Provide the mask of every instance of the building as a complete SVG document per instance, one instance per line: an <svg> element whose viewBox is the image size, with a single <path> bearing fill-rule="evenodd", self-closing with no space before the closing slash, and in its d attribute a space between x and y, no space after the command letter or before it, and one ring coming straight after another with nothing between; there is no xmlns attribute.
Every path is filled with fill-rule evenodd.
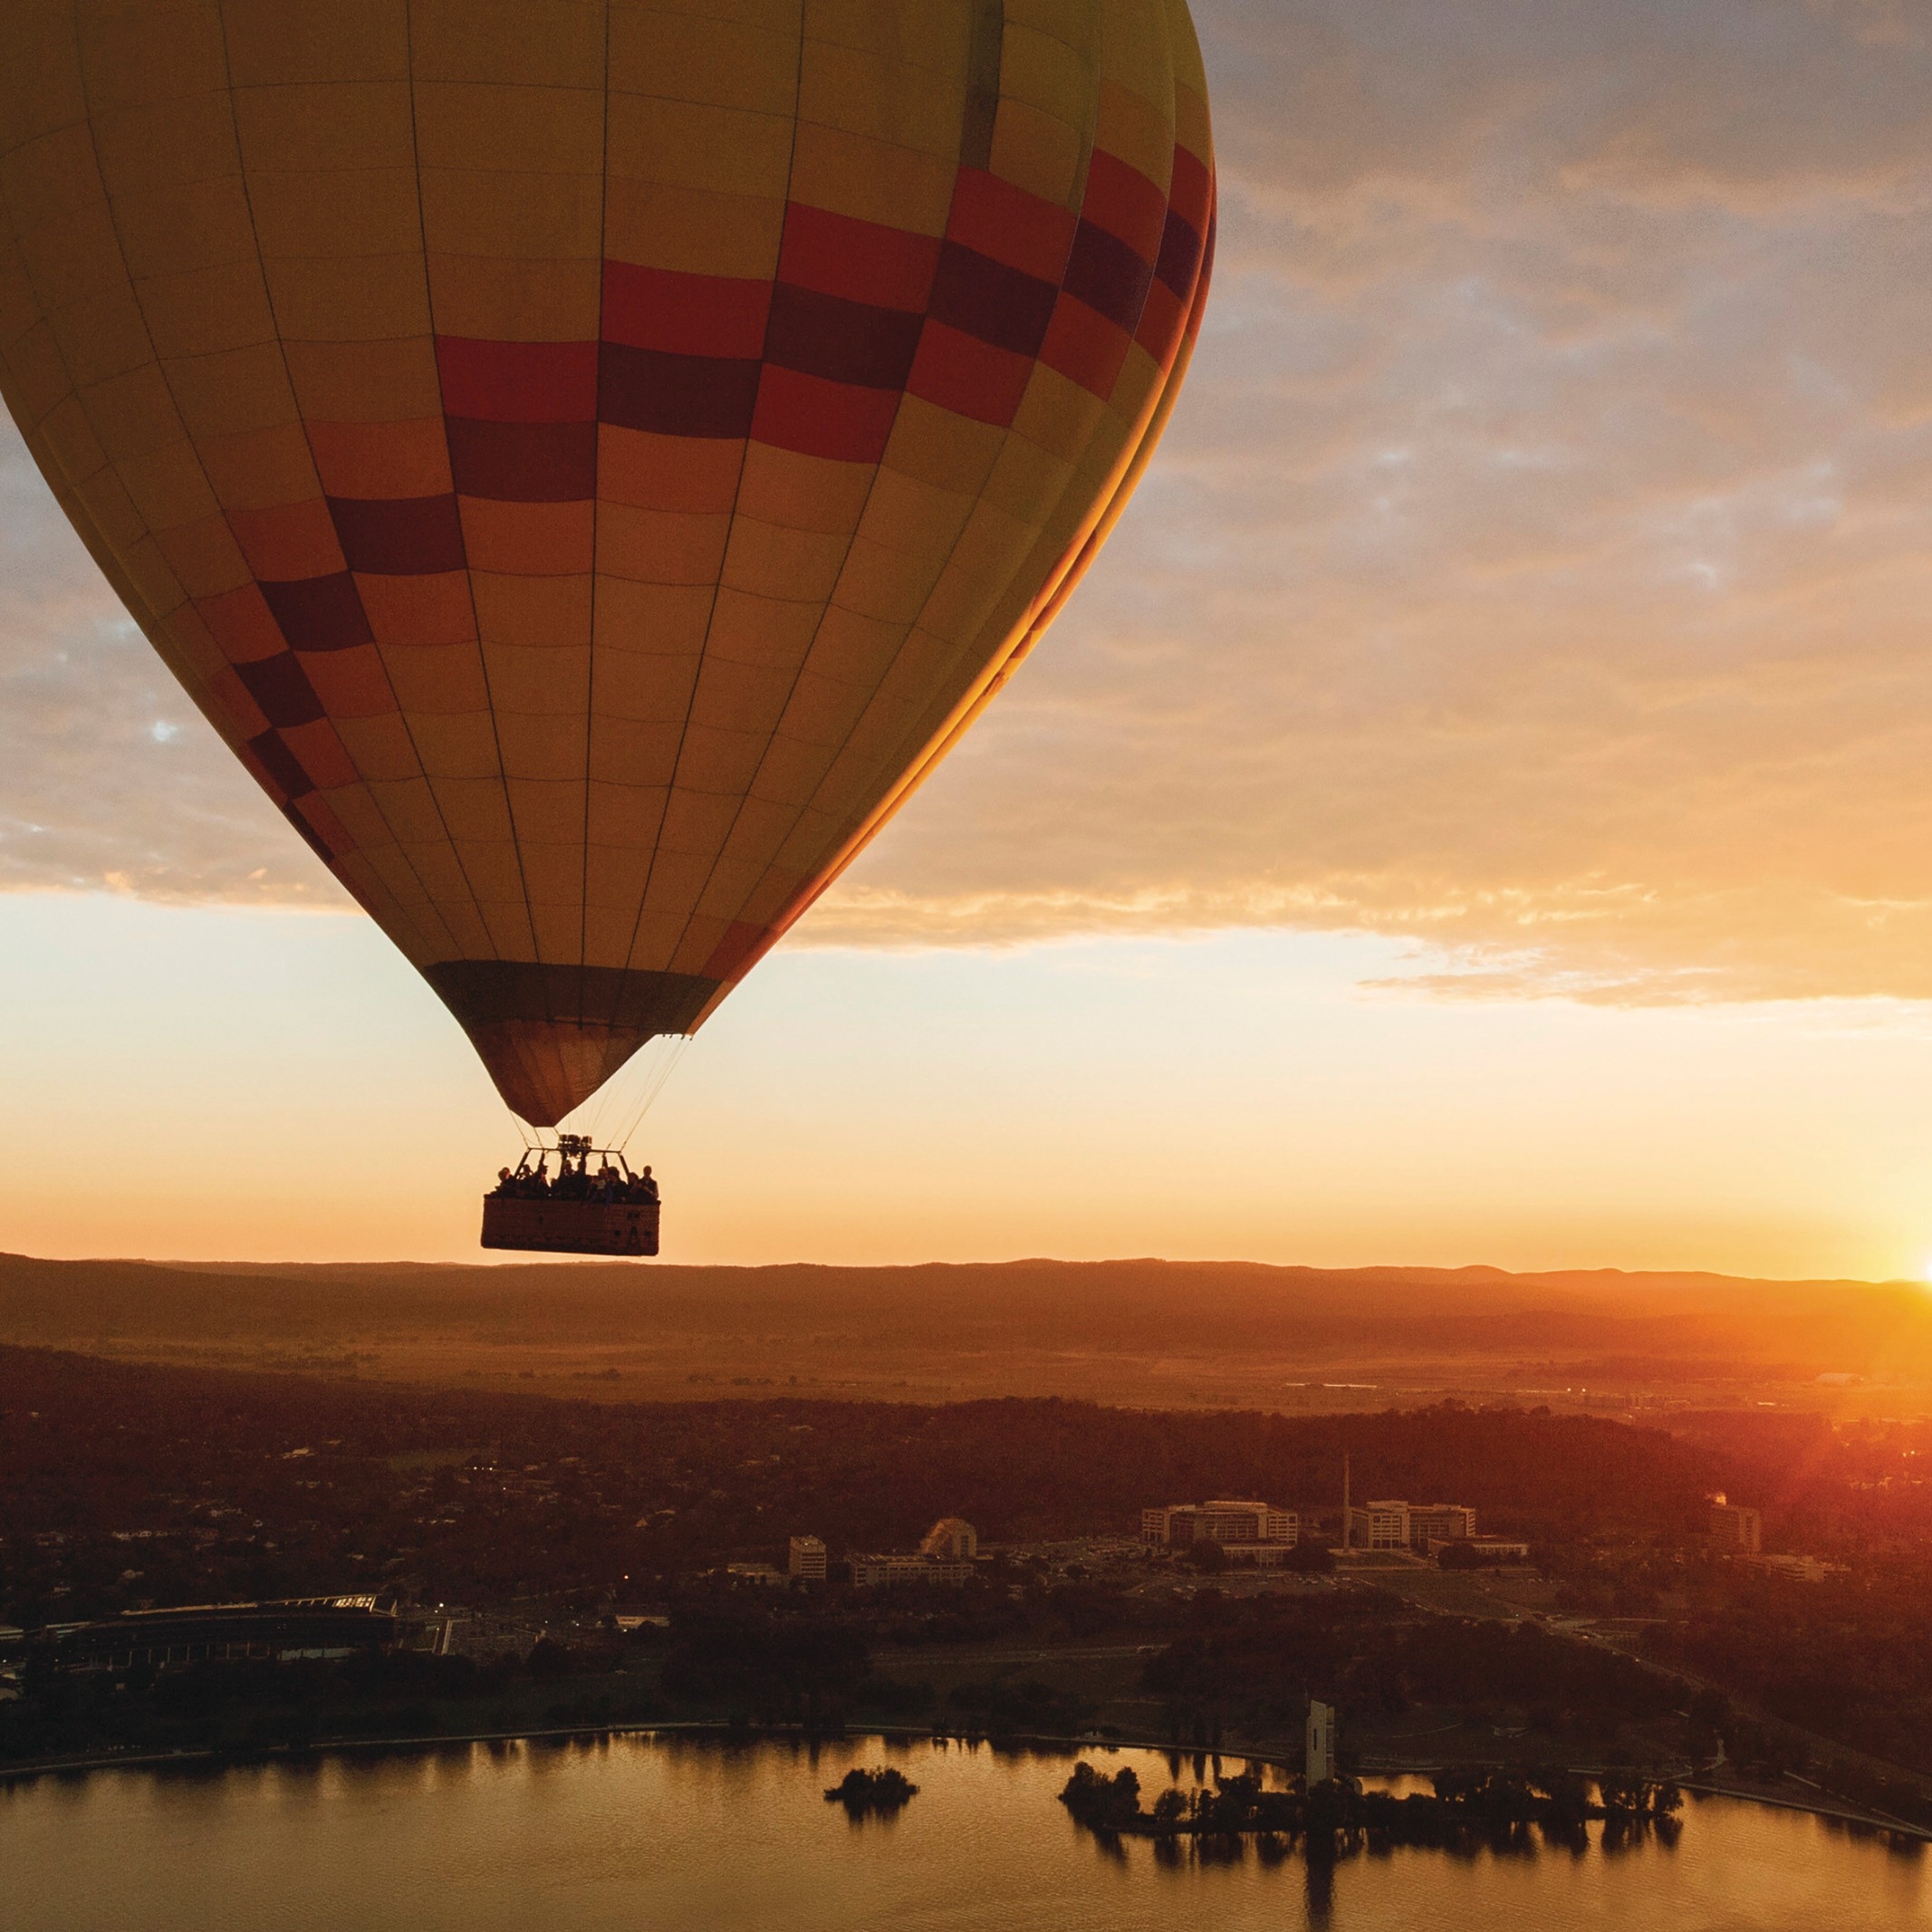
<svg viewBox="0 0 1932 1932"><path fill-rule="evenodd" d="M1710 1533L1713 1544L1720 1552L1741 1554L1758 1554L1762 1548L1762 1514L1757 1509L1728 1504L1726 1498L1720 1495L1714 1498L1710 1513Z"/></svg>
<svg viewBox="0 0 1932 1932"><path fill-rule="evenodd" d="M1446 1551L1455 1548L1466 1549L1482 1562L1528 1561L1530 1547L1527 1543L1498 1538L1468 1536L1450 1538L1430 1538L1425 1547L1425 1554L1438 1560Z"/></svg>
<svg viewBox="0 0 1932 1932"><path fill-rule="evenodd" d="M921 1542L920 1552L947 1562L974 1562L978 1554L977 1536L974 1526L958 1517L946 1517L936 1523Z"/></svg>
<svg viewBox="0 0 1932 1932"><path fill-rule="evenodd" d="M935 1523L926 1535L917 1553L854 1553L848 1561L853 1585L860 1588L956 1586L970 1581L976 1573L978 1542L974 1526L959 1517L945 1517Z"/></svg>
<svg viewBox="0 0 1932 1932"><path fill-rule="evenodd" d="M822 1581L828 1577L828 1555L826 1543L817 1536L804 1535L789 1538L787 1572L793 1579Z"/></svg>
<svg viewBox="0 0 1932 1932"><path fill-rule="evenodd" d="M1442 1504L1408 1506L1411 1547L1422 1551L1433 1540L1447 1542L1474 1538L1475 1534L1475 1511L1468 1506Z"/></svg>
<svg viewBox="0 0 1932 1932"><path fill-rule="evenodd" d="M1335 1711L1331 1706L1311 1699L1306 1727L1306 1756L1304 1783L1309 1790L1335 1777Z"/></svg>
<svg viewBox="0 0 1932 1932"><path fill-rule="evenodd" d="M1831 1577L1849 1574L1848 1566L1812 1556L1791 1554L1771 1554L1749 1557L1745 1560L1764 1570L1792 1581L1811 1583L1821 1583Z"/></svg>
<svg viewBox="0 0 1932 1932"><path fill-rule="evenodd" d="M761 1563L730 1563L726 1568L726 1577L732 1584L747 1584L759 1587L781 1587L786 1582L786 1575L773 1565Z"/></svg>
<svg viewBox="0 0 1932 1932"><path fill-rule="evenodd" d="M1388 1499L1349 1507L1344 1544L1350 1550L1400 1550L1411 1547L1410 1510L1407 1502Z"/></svg>
<svg viewBox="0 0 1932 1932"><path fill-rule="evenodd" d="M112 1618L43 1629L31 1642L46 1648L62 1666L76 1670L127 1668L137 1664L162 1668L216 1658L335 1658L396 1647L403 1634L398 1619L371 1595L346 1595L124 1611Z"/></svg>
<svg viewBox="0 0 1932 1932"><path fill-rule="evenodd" d="M1299 1537L1299 1515L1260 1501L1220 1499L1190 1505L1178 1504L1142 1510L1142 1543L1184 1547L1197 1542L1212 1542L1232 1549L1243 1546L1272 1546L1284 1551L1294 1546Z"/></svg>
<svg viewBox="0 0 1932 1932"><path fill-rule="evenodd" d="M976 1573L976 1563L970 1560L948 1561L925 1553L853 1553L848 1561L852 1584L858 1588L960 1586L971 1581Z"/></svg>
<svg viewBox="0 0 1932 1932"><path fill-rule="evenodd" d="M1385 1499L1347 1508L1344 1543L1349 1549L1426 1551L1433 1541L1447 1542L1472 1538L1475 1535L1475 1512L1470 1506L1440 1503L1415 1504L1402 1499Z"/></svg>

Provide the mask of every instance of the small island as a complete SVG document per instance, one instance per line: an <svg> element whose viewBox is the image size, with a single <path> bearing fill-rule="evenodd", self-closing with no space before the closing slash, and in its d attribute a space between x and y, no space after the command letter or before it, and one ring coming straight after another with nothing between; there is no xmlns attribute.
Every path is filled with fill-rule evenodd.
<svg viewBox="0 0 1932 1932"><path fill-rule="evenodd" d="M851 1819L857 1820L871 1815L895 1816L920 1789L892 1766L875 1770L855 1769L849 1771L840 1783L824 1791L826 1802L842 1804Z"/></svg>

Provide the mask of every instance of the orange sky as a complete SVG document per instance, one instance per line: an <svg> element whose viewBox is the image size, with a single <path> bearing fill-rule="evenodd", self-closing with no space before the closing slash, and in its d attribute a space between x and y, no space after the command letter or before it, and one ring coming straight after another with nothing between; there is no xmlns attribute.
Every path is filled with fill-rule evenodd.
<svg viewBox="0 0 1932 1932"><path fill-rule="evenodd" d="M1903 1273L1932 1251L1924 1164L1932 935L1932 373L1922 316L1932 237L1931 53L1923 10L1878 0L1710 5L1533 0L1230 0L1197 7L1215 89L1225 210L1216 301L1191 384L1155 473L1064 621L944 773L693 1050L657 1118L683 1160L691 1238L715 1255L1175 1252L1314 1259L1694 1264L1778 1273ZM16 1116L90 1131L136 1095L121 1154L168 1183L125 1210L22 1171L0 1193L0 1245L61 1251L461 1253L475 1165L495 1165L503 1119L426 995L343 916L294 919L272 908L342 902L123 624L9 434L0 463L0 1081ZM343 1165L354 1108L292 1075L304 1056L412 1130L408 1150ZM182 1131L248 1121L249 1186L207 1188L177 1163ZM243 929L262 976L214 999ZM159 1000L164 957L196 992ZM339 1187L380 1176L348 1216Z"/></svg>
<svg viewBox="0 0 1932 1932"><path fill-rule="evenodd" d="M667 1255L687 1261L969 1259L1034 1254L1239 1256L1319 1264L1697 1266L1788 1276L1913 1274L1932 1255L1932 1026L1918 1006L1867 1001L1636 1007L1515 998L1454 1002L1412 984L1420 961L1397 942L1265 931L1178 939L1089 938L984 951L793 948L771 959L690 1047L632 1146L665 1179ZM480 1186L520 1142L452 1021L361 918L180 907L105 897L0 897L0 1076L19 1152L0 1166L0 1249L198 1257L474 1259Z"/></svg>

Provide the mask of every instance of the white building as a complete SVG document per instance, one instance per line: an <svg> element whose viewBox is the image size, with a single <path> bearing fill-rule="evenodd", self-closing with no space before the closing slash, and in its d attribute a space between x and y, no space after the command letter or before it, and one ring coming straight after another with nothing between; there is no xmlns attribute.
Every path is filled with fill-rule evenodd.
<svg viewBox="0 0 1932 1932"><path fill-rule="evenodd" d="M825 1581L828 1574L828 1554L826 1543L816 1536L806 1535L790 1537L788 1547L788 1573L792 1578L821 1581Z"/></svg>
<svg viewBox="0 0 1932 1932"><path fill-rule="evenodd" d="M1528 1543L1492 1537L1457 1537L1449 1539L1430 1538L1426 1546L1426 1554L1439 1559L1446 1551L1457 1547L1466 1548L1485 1562L1528 1561L1530 1547Z"/></svg>
<svg viewBox="0 0 1932 1932"><path fill-rule="evenodd" d="M976 1572L973 1561L947 1561L924 1553L853 1553L848 1561L852 1584L860 1588L957 1586L971 1581Z"/></svg>
<svg viewBox="0 0 1932 1932"><path fill-rule="evenodd" d="M1226 1546L1260 1545L1293 1548L1299 1537L1298 1514L1255 1500L1217 1499L1196 1504L1179 1504L1142 1510L1142 1543L1184 1547L1197 1542L1211 1542Z"/></svg>
<svg viewBox="0 0 1932 1932"><path fill-rule="evenodd" d="M1758 1509L1728 1504L1726 1498L1721 1495L1714 1498L1710 1514L1710 1534L1714 1546L1720 1551L1742 1554L1758 1554L1762 1548L1762 1517Z"/></svg>
<svg viewBox="0 0 1932 1932"><path fill-rule="evenodd" d="M1311 1699L1306 1727L1306 1760L1304 1783L1309 1790L1335 1777L1335 1714L1333 1706Z"/></svg>
<svg viewBox="0 0 1932 1932"><path fill-rule="evenodd" d="M1750 1559L1759 1567L1791 1580L1810 1583L1821 1583L1831 1577L1849 1573L1847 1566L1812 1556L1793 1554L1768 1554Z"/></svg>
<svg viewBox="0 0 1932 1932"><path fill-rule="evenodd" d="M921 1552L949 1562L972 1562L977 1558L978 1547L976 1533L973 1525L959 1517L947 1517L936 1523L920 1543Z"/></svg>
<svg viewBox="0 0 1932 1932"><path fill-rule="evenodd" d="M1476 1533L1475 1510L1467 1506L1444 1504L1408 1505L1409 1539L1413 1548L1423 1549L1433 1540L1447 1542L1474 1538Z"/></svg>
<svg viewBox="0 0 1932 1932"><path fill-rule="evenodd" d="M1402 1499L1384 1499L1350 1507L1344 1543L1350 1549L1427 1551L1432 1542L1473 1538L1475 1533L1475 1512L1470 1506L1440 1503L1415 1504Z"/></svg>
<svg viewBox="0 0 1932 1932"><path fill-rule="evenodd" d="M1350 1550L1398 1550L1411 1547L1410 1506L1404 1501L1384 1499L1350 1507L1344 1543Z"/></svg>

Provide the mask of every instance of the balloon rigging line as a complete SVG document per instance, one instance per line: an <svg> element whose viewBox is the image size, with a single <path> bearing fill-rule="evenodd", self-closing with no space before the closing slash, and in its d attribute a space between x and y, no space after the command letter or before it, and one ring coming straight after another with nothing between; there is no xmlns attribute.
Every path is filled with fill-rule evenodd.
<svg viewBox="0 0 1932 1932"><path fill-rule="evenodd" d="M689 1035L660 1036L648 1045L634 1062L643 1077L630 1093L621 1074L605 1084L577 1129L595 1146L621 1152L627 1149L646 1116L670 1080L690 1043ZM542 1129L533 1130L514 1111L512 1117L527 1152L546 1150L552 1143L543 1140ZM622 1120L621 1131L614 1130L614 1123ZM613 1129L606 1139L607 1126Z"/></svg>
<svg viewBox="0 0 1932 1932"><path fill-rule="evenodd" d="M678 1035L653 1072L642 1097L616 1144L620 1150L626 1149L649 1110L668 1082L689 1044L689 1035Z"/></svg>

